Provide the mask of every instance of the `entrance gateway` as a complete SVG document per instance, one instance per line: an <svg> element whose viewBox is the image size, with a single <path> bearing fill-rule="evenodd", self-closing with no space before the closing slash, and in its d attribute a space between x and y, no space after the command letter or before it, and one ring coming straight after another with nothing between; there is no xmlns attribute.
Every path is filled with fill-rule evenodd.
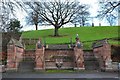
<svg viewBox="0 0 120 80"><path fill-rule="evenodd" d="M84 70L85 69L84 66L84 60L83 56L84 57L83 55L82 44L80 44L81 43L77 40L76 41L76 45L73 47L69 48L68 45L49 45L48 48L43 47L39 48L37 46L41 44L36 44L36 49L35 56L36 54L35 61L36 65L35 70L39 70L52 69L73 69L82 70L80 69ZM78 41L79 43L79 47L78 45Z"/></svg>
<svg viewBox="0 0 120 80"><path fill-rule="evenodd" d="M79 38L76 38L76 44L73 46L68 47L68 45L50 45L45 47L40 44L40 41L39 44L36 44L36 50L34 52L30 53L31 51L29 52L27 57L30 57L34 59L34 70L39 70L41 71L49 69L66 69L81 70L85 70L87 65L86 64L86 59L90 57L85 55L88 55L83 50L81 42L80 43ZM107 40L102 40L100 41L96 41L93 45L93 52L92 50L93 55L92 56L96 58L98 62L99 66L100 69L105 70L110 70L112 69L111 64L111 47ZM24 55L26 51L25 50L22 45L20 41L16 41L15 39L11 39L9 43L8 44L7 62L7 70L18 70L19 66L19 63L23 60L25 56Z"/></svg>

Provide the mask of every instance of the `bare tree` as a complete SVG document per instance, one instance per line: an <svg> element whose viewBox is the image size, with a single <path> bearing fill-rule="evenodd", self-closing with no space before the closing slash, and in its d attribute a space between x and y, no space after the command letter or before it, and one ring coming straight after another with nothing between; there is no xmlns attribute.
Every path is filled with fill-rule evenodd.
<svg viewBox="0 0 120 80"><path fill-rule="evenodd" d="M37 11L39 14L39 16L41 16L43 20L49 23L55 27L54 34L54 36L59 36L58 29L65 24L66 24L72 21L73 19L74 21L75 16L79 14L82 9L84 8L83 6L78 3L80 2L72 1L66 1L68 0L64 1L59 1L61 0L57 1L55 0L52 2L30 2L25 4L29 5L32 9L34 9L36 12L35 7L36 6L38 6L39 10L37 10Z"/></svg>
<svg viewBox="0 0 120 80"><path fill-rule="evenodd" d="M118 6L120 6L120 1L118 0L99 0L100 10L97 12L99 12L98 17L104 18L102 17L104 17L108 14L118 10Z"/></svg>
<svg viewBox="0 0 120 80"><path fill-rule="evenodd" d="M116 21L116 19L117 17L110 13L111 14L107 14L106 17L106 19L110 25L111 26L115 25Z"/></svg>
<svg viewBox="0 0 120 80"><path fill-rule="evenodd" d="M83 7L79 13L79 14L76 15L74 19L76 20L72 20L72 23L75 24L76 27L76 24L80 24L80 26L85 26L86 22L88 19L86 19L90 16L89 9L89 5L80 5Z"/></svg>
<svg viewBox="0 0 120 80"><path fill-rule="evenodd" d="M8 0L4 0L0 1L0 13L1 11L0 16L0 29L1 27L2 31L6 31L6 29L9 25L8 24L10 21L10 15L15 16L16 9L20 9L21 7L21 10L24 9L22 1L19 1L19 2L15 0L14 1Z"/></svg>
<svg viewBox="0 0 120 80"><path fill-rule="evenodd" d="M27 14L29 15L26 17L26 20L27 24L31 25L35 25L36 30L38 30L38 25L40 22L41 24L43 20L42 19L41 17L40 19L39 13L38 13L34 11L31 12Z"/></svg>

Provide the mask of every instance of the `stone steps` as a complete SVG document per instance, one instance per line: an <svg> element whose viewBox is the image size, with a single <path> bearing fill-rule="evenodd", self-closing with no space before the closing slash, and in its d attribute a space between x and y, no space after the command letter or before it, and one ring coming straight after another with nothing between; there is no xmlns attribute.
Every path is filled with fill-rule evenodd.
<svg viewBox="0 0 120 80"><path fill-rule="evenodd" d="M33 59L29 58L25 58L22 62L20 62L18 70L20 72L30 72L34 71L35 63Z"/></svg>
<svg viewBox="0 0 120 80"><path fill-rule="evenodd" d="M93 53L94 52L85 52L84 55L84 61L85 69L88 70L98 70L99 68L99 62L95 57Z"/></svg>
<svg viewBox="0 0 120 80"><path fill-rule="evenodd" d="M34 59L34 52L36 51L32 50L27 50L29 51L26 50L23 56L23 60L21 61L19 65L18 72L30 72L34 71L35 65L35 59L34 61L35 57Z"/></svg>

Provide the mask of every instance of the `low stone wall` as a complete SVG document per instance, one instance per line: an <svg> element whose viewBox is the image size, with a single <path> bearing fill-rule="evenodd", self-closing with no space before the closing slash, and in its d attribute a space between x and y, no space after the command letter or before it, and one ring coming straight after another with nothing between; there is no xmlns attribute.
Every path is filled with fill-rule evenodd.
<svg viewBox="0 0 120 80"><path fill-rule="evenodd" d="M73 58L74 53L73 49L63 50L59 50L55 49L57 50L47 49L45 51L45 60L49 60L52 56L62 55L66 55L71 57L72 56Z"/></svg>
<svg viewBox="0 0 120 80"><path fill-rule="evenodd" d="M61 59L60 60L62 59L62 64L61 69L67 69L75 67L74 66L74 58L73 60L74 56L74 52L73 49L54 49L56 50L50 49L46 49L45 52L45 56L44 54L45 58L45 68L48 69L57 69L56 63L56 59L57 60ZM68 59L65 59L66 58Z"/></svg>
<svg viewBox="0 0 120 80"><path fill-rule="evenodd" d="M25 58L30 58L35 59L35 50L25 50L23 56Z"/></svg>
<svg viewBox="0 0 120 80"><path fill-rule="evenodd" d="M56 67L56 63L53 61L46 61L45 64L45 69L59 69ZM72 62L63 62L63 64L60 69L73 69L74 67L74 63Z"/></svg>

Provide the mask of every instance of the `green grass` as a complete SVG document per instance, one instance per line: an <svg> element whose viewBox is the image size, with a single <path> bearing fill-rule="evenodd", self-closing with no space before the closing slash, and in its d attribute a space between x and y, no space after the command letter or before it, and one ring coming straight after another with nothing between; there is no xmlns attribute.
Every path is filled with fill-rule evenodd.
<svg viewBox="0 0 120 80"><path fill-rule="evenodd" d="M77 71L71 70L46 70L46 73L71 73L72 71L72 73Z"/></svg>
<svg viewBox="0 0 120 80"><path fill-rule="evenodd" d="M61 69L63 70L51 70L39 71L34 71L34 73L46 73L48 74L51 73L49 74L54 73L87 73L96 72L96 70L91 70L93 71L89 70L85 71L87 70L65 70Z"/></svg>
<svg viewBox="0 0 120 80"><path fill-rule="evenodd" d="M87 70L46 70L45 73L84 73L88 72L86 73L97 72L95 70L91 70L93 71L89 70L85 71Z"/></svg>
<svg viewBox="0 0 120 80"><path fill-rule="evenodd" d="M91 45L94 40L98 40L106 38L114 38L119 37L118 34L120 31L118 31L118 28L120 27L116 26L112 26L114 27L108 26L109 27L105 26L101 27L103 26L99 27L78 27L74 28L76 27L68 28L60 28L59 31L60 37L55 37L51 36L54 34L54 29L43 30L33 31L27 31L22 33L22 37L25 38L36 38L38 39L39 37L42 38L43 43L45 41L43 41L45 38L46 44L68 44L70 43L70 39L71 37L74 44L75 42L76 33L77 34L79 34L79 37L82 43L83 41L84 45L85 50L86 49L90 49L91 47ZM112 44L116 44L119 42L117 41L111 41L113 40L109 41ZM31 48L30 45L29 48Z"/></svg>

